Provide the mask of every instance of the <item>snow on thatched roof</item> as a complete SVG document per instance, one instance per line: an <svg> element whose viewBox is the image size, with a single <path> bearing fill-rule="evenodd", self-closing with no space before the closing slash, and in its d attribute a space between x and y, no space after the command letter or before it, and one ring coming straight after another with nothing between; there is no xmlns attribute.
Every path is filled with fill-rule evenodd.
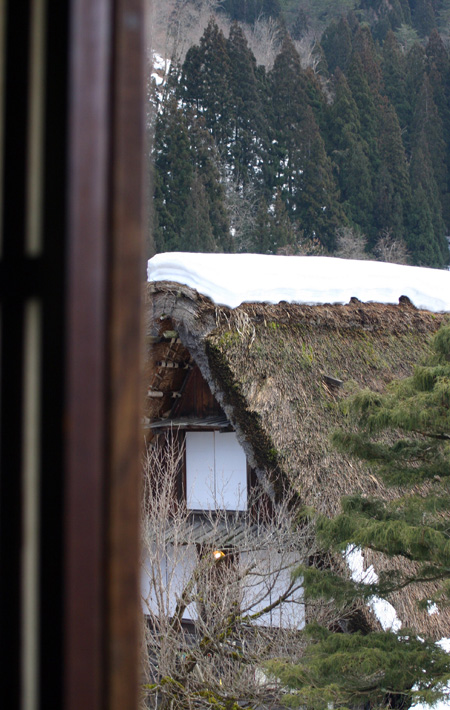
<svg viewBox="0 0 450 710"><path fill-rule="evenodd" d="M318 304L346 304L353 296L364 302L375 302L387 304L397 304L400 296L407 296L415 306L435 312L450 311L450 272L433 269L377 262L340 259L327 257L275 256L255 254L225 254L163 253L155 256L148 263L148 281L172 281L190 286L216 303L234 308L245 302L257 302L278 303L283 301L313 305Z"/></svg>
<svg viewBox="0 0 450 710"><path fill-rule="evenodd" d="M295 489L304 503L327 515L338 513L341 496L358 492L390 499L396 494L361 464L336 452L330 444L330 433L343 423L338 403L352 387L367 387L381 391L392 379L409 375L414 365L427 354L429 338L449 315L416 309L407 298L394 305L387 303L362 303L354 297L348 304L244 303L235 308L220 306L183 283L154 281L148 285L149 315L148 331L153 339L163 332L177 331L180 345L171 345L173 356L185 360L187 352L192 356L236 431L252 466L259 472L271 476L276 495L282 495L286 484ZM430 615L416 607L416 590L396 596L395 606L403 624L426 631L437 638L450 635L450 615L446 612ZM385 566L381 556L367 553L367 565L373 564L378 570ZM159 416L168 404L154 399L150 416ZM414 273L424 271L441 277L441 271L413 269ZM433 304L445 302L442 290ZM394 565L404 565L404 560L394 560ZM402 285L398 296L406 295ZM159 350L154 357L163 359Z"/></svg>

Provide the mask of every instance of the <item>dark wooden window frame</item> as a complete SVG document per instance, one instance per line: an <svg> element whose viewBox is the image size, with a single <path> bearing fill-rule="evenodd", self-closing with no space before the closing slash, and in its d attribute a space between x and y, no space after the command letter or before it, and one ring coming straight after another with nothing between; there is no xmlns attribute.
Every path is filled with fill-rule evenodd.
<svg viewBox="0 0 450 710"><path fill-rule="evenodd" d="M144 0L6 0L0 4L0 139L1 175L0 284L1 326L0 569L0 610L2 641L2 698L9 707L63 707L67 710L137 710L139 690L139 516L141 373L141 294L145 271L143 262L145 126L144 45Z"/></svg>

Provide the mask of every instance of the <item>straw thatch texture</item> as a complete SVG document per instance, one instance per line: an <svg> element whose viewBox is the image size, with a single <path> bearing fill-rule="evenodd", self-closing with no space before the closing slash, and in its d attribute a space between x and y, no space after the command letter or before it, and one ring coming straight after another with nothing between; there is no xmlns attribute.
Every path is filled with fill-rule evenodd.
<svg viewBox="0 0 450 710"><path fill-rule="evenodd" d="M252 465L262 475L269 471L275 495L282 495L284 486L288 485L296 490L305 504L331 517L339 511L341 496L354 493L392 498L395 494L361 464L337 453L329 443L330 433L343 422L338 403L353 386L382 389L393 379L410 375L413 366L427 354L429 338L448 316L416 310L405 298L399 305L363 304L355 300L346 306L332 305L310 306L281 303L277 305L245 304L234 310L217 306L191 289L174 284L160 283L149 285L149 332L155 333L162 323L171 323L179 333L183 347L191 354L234 427ZM404 626L410 624L437 637L450 634L450 615L443 613L430 616L416 609L416 591L411 589L396 596L395 605ZM387 566L381 555L370 553L368 560L378 569ZM393 565L404 564L404 560L394 560Z"/></svg>

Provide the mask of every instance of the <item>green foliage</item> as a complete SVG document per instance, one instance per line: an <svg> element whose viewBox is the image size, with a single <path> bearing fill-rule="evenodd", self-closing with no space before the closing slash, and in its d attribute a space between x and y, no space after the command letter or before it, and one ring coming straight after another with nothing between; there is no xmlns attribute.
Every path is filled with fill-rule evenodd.
<svg viewBox="0 0 450 710"><path fill-rule="evenodd" d="M450 260L445 236L450 225L450 63L446 47L435 28L428 37L425 49L417 42L405 53L412 37L411 14L426 11L427 2L410 4L407 0L344 2L274 2L254 0L243 3L226 3L232 17L261 12L263 17L297 18L301 45L296 45L280 23L279 31L284 40L270 72L258 66L247 40L246 30L234 21L227 39L212 18L199 42L188 50L180 72L174 62L162 102L155 113L155 240L158 249L277 252L281 249L294 253L312 243L329 253L337 250L336 230L348 227L364 234L371 251L384 235L406 246L413 263L443 268ZM309 48L309 67L304 64L297 50L304 50L308 41L303 32L316 31L323 28L321 43ZM403 29L411 35L406 43L401 38Z"/></svg>
<svg viewBox="0 0 450 710"><path fill-rule="evenodd" d="M351 223L360 227L366 234L370 234L372 224L370 216L373 211L373 190L367 144L361 138L361 126L359 112L344 74L337 68L335 75L335 99L329 110L329 121L328 142L334 161L341 201L346 214Z"/></svg>
<svg viewBox="0 0 450 710"><path fill-rule="evenodd" d="M374 549L391 556L398 555L418 563L417 572L409 577L391 570L381 573L378 580L366 585L342 577L324 564L320 568L303 565L295 573L302 577L306 604L334 603L342 621L339 632L310 623L305 630L305 648L297 660L281 659L268 665L269 669L290 691L285 703L290 707L312 710L327 710L330 706L348 709L358 707L385 707L408 708L414 702L433 703L448 696L448 682L450 678L450 655L432 641L419 637L411 630L372 632L363 625L355 633L341 633L344 623L351 632L350 621L358 605L376 596L387 599L390 593L413 583L437 581L441 584L432 600L441 605L450 603L450 541L448 535L448 512L450 508L450 325L442 327L432 339L430 357L408 378L393 382L386 394L365 390L346 400L344 411L350 426L334 435L335 445L344 453L369 462L388 483L403 483L403 494L388 501L355 495L342 500L342 513L333 519L319 517L317 532L325 550L346 551L350 545ZM424 480L427 484L426 489L417 488ZM429 595L422 605L429 604Z"/></svg>
<svg viewBox="0 0 450 710"><path fill-rule="evenodd" d="M416 31L409 24L402 23L395 33L397 40L404 51L408 51L412 46L418 42L418 35Z"/></svg>
<svg viewBox="0 0 450 710"><path fill-rule="evenodd" d="M302 657L296 664L280 660L269 665L269 670L293 691L286 698L286 704L290 707L306 708L310 710L327 710L331 706L345 709L365 706L370 702L370 707L408 707L411 700L427 702L434 702L446 696L445 684L450 675L450 656L434 644L420 639L406 628L402 633L337 634L311 623L307 630L308 644ZM390 704L403 698L404 705Z"/></svg>
<svg viewBox="0 0 450 710"><path fill-rule="evenodd" d="M321 38L321 44L324 51L330 73L334 72L338 68L344 72L347 70L350 60L352 49L352 39L350 27L346 19L342 17L338 22L334 21L327 28Z"/></svg>
<svg viewBox="0 0 450 710"><path fill-rule="evenodd" d="M335 246L335 239L336 229L345 223L344 213L340 205L338 192L332 172L331 162L326 153L324 143L314 119L312 109L308 107L305 113L305 118L302 125L303 154L302 171L302 188L301 200L298 204L299 223L306 237L312 239L317 237L323 245L332 250Z"/></svg>
<svg viewBox="0 0 450 710"><path fill-rule="evenodd" d="M427 362L417 367L411 377L393 382L385 395L364 390L346 401L347 418L356 422L358 429L337 432L332 439L339 450L366 461L376 468L387 484L402 484L409 492L388 502L353 496L343 501L343 513L332 520L321 519L319 526L323 539L343 549L350 543L372 548L393 555L401 555L422 564L417 576L422 580L431 579L445 581L450 580L450 543L448 539L448 522L443 512L448 510L450 498L450 326L443 326L432 341L432 352ZM427 483L426 494L413 488L423 482ZM402 583L413 581L405 579Z"/></svg>
<svg viewBox="0 0 450 710"><path fill-rule="evenodd" d="M333 601L338 607L344 607L350 598L352 600L357 592L359 598L370 598L373 594L373 590L371 585L361 584L358 585L347 579L338 575L330 570L324 569L320 569L310 566L302 565L297 568L294 573L298 577L302 577L304 588L304 598L305 602L312 602L318 600Z"/></svg>
<svg viewBox="0 0 450 710"><path fill-rule="evenodd" d="M410 187L405 150L402 142L400 126L397 115L392 106L386 101L381 103L379 111L378 141L380 161L380 168L377 183L376 203L377 209L376 221L379 231L390 230L396 238L404 237L405 215L411 199Z"/></svg>
<svg viewBox="0 0 450 710"><path fill-rule="evenodd" d="M230 251L232 247L229 231L229 225L224 203L225 197L221 182L215 145L210 134L206 129L202 117L196 118L182 111L179 107L175 96L171 96L157 120L155 135L155 183L154 208L156 248L160 251L179 251L189 246L189 251Z"/></svg>
<svg viewBox="0 0 450 710"><path fill-rule="evenodd" d="M244 185L251 181L258 182L259 166L265 160L266 126L262 90L260 83L261 78L258 74L255 59L249 47L243 31L237 23L233 23L227 43L227 49L231 64L230 77L231 103L229 109L232 129L228 160L231 164L234 175L235 182Z"/></svg>
<svg viewBox="0 0 450 710"><path fill-rule="evenodd" d="M415 0L413 7L412 18L413 24L416 28L420 36L425 37L429 35L436 25L436 17L433 5L432 0Z"/></svg>
<svg viewBox="0 0 450 710"><path fill-rule="evenodd" d="M262 17L266 18L271 17L275 18L279 16L281 11L279 0L222 0L220 8L230 16L233 20L241 22L252 23Z"/></svg>
<svg viewBox="0 0 450 710"><path fill-rule="evenodd" d="M164 111L159 115L156 127L155 144L156 155L155 159L156 177L155 202L155 240L158 251L175 250L182 248L182 240L181 233L184 220L184 211L189 197L193 175L188 127L183 114L178 110L175 98L171 97L164 107Z"/></svg>
<svg viewBox="0 0 450 710"><path fill-rule="evenodd" d="M382 70L385 92L389 100L395 109L399 120L400 128L405 129L409 122L410 116L410 106L406 91L406 59L401 50L400 45L394 33L391 30L387 35L383 45L382 60Z"/></svg>

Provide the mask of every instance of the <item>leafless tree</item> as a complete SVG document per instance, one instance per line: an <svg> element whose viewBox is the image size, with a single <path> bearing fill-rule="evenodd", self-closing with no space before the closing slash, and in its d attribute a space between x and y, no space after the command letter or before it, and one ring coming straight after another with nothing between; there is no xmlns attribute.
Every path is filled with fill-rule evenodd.
<svg viewBox="0 0 450 710"><path fill-rule="evenodd" d="M152 40L152 49L166 59L182 62L189 47L198 43L208 22L212 16L223 30L227 31L230 23L224 15L215 13L222 0L198 0L194 2L190 0L164 0L160 2L153 2L151 6L150 21Z"/></svg>
<svg viewBox="0 0 450 710"><path fill-rule="evenodd" d="M312 30L310 30L300 38L300 39L295 41L294 45L300 57L302 66L304 68L310 67L315 72L320 61L320 56L315 49L317 48L318 38L317 33Z"/></svg>
<svg viewBox="0 0 450 710"><path fill-rule="evenodd" d="M292 577L292 571L298 563L304 560L311 543L311 532L307 525L300 529L294 525L295 510L290 500L276 506L261 489L249 501L248 512L233 513L217 510L194 515L176 495L177 483L184 451L175 432L149 448L144 467L145 490L143 498L143 604L146 621L145 660L147 705L175 708L230 707L235 703L278 701L283 689L264 673L264 661L286 655L295 658L302 650L301 628L304 612L300 580Z"/></svg>
<svg viewBox="0 0 450 710"><path fill-rule="evenodd" d="M352 228L347 226L337 228L336 234L337 242L337 249L333 255L339 258L361 260L368 260L370 257L366 250L367 242L365 236Z"/></svg>
<svg viewBox="0 0 450 710"><path fill-rule="evenodd" d="M280 50L283 35L278 21L271 17L267 18L261 17L255 21L253 25L244 25L245 32L249 46L255 57L258 65L263 65L268 72L272 67L276 57Z"/></svg>
<svg viewBox="0 0 450 710"><path fill-rule="evenodd" d="M401 264L410 264L410 255L403 240L399 238L395 238L389 229L385 229L378 240L374 250L374 252L379 261Z"/></svg>
<svg viewBox="0 0 450 710"><path fill-rule="evenodd" d="M298 256L328 256L329 253L320 241L317 236L312 237L305 237L301 231L299 236L294 244L283 247L276 253L289 256L293 255Z"/></svg>
<svg viewBox="0 0 450 710"><path fill-rule="evenodd" d="M230 228L236 252L251 251L254 227L259 203L259 199L256 188L250 183L244 186L230 176L224 181L226 193L226 203L230 224Z"/></svg>

